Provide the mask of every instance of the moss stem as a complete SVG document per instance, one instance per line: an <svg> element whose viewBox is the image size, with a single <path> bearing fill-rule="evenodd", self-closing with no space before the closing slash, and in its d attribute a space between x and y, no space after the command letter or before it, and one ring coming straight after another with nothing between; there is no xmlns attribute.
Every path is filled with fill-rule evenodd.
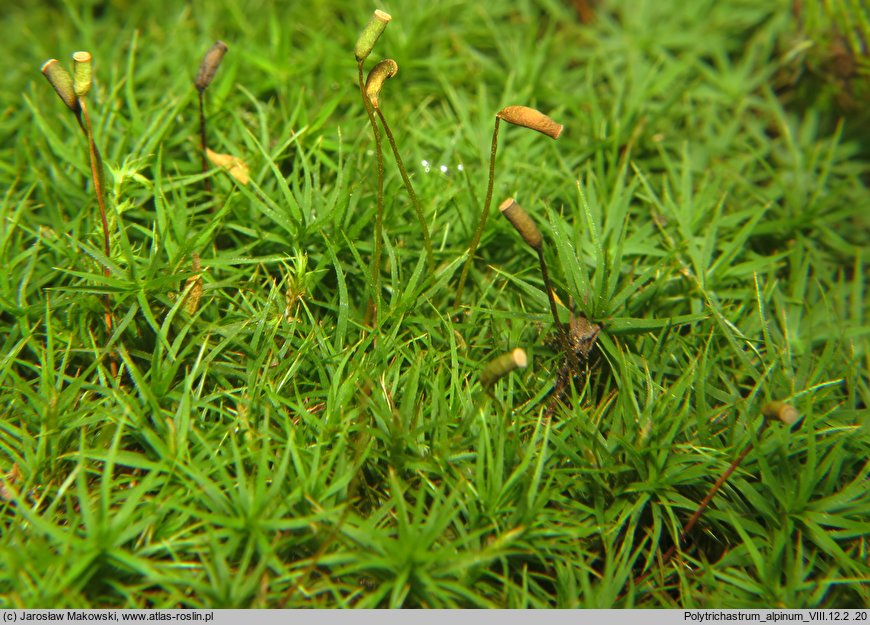
<svg viewBox="0 0 870 625"><path fill-rule="evenodd" d="M687 538L689 533L701 517L713 498L754 447L754 442L750 442L746 446L711 487L696 509L692 516L685 524L675 542L662 556L661 561L663 565L670 561ZM636 587L650 576L651 570L639 576L633 582ZM764 420L759 428L755 438L760 439L769 422Z"/></svg>
<svg viewBox="0 0 870 625"><path fill-rule="evenodd" d="M366 110L375 140L377 164L377 200L374 250L371 267L371 291L368 308L368 312L375 327L379 327L378 316L380 305L380 278L383 230L384 178L384 168L382 150L382 139L380 130L375 119L373 107L366 93L363 72L363 60L358 60L358 78L360 94Z"/></svg>
<svg viewBox="0 0 870 625"><path fill-rule="evenodd" d="M404 184L407 190L417 216L423 236L427 259L427 263L430 271L434 268L433 252L431 240L429 231L421 205L411 183L393 135L385 117L380 108L377 106L376 111L381 121L386 135L401 175Z"/></svg>
<svg viewBox="0 0 870 625"><path fill-rule="evenodd" d="M543 246L538 246L537 252L543 280L555 326L560 339L561 344L573 372L579 372L579 363L577 355L571 345L566 326L561 323L558 313L555 297L544 256Z"/></svg>
<svg viewBox="0 0 870 625"><path fill-rule="evenodd" d="M80 126L86 137L89 151L89 157L93 183L100 213L103 235L103 251L107 260L111 255L109 227L105 199L105 186L104 165L99 151L94 140L91 121L84 98L78 98L79 110L76 116ZM104 322L110 339L114 326L114 322L110 297L108 293L103 296L104 310ZM118 368L117 362L113 357L111 364L113 376L117 376ZM103 265L103 275L108 278L110 274L109 268Z"/></svg>
<svg viewBox="0 0 870 625"><path fill-rule="evenodd" d="M204 90L198 90L200 126L200 136L201 158L202 173L205 175L208 171L207 149L206 118L204 107ZM206 193L210 194L212 190L210 178L204 178L203 182Z"/></svg>
<svg viewBox="0 0 870 625"><path fill-rule="evenodd" d="M457 287L454 306L457 308L461 305L461 300L465 284L472 264L474 259L474 255L479 244L487 221L491 206L494 185L495 165L497 152L500 118L496 117L492 138L489 168L489 174L487 190L483 208L480 219L469 246L468 255Z"/></svg>

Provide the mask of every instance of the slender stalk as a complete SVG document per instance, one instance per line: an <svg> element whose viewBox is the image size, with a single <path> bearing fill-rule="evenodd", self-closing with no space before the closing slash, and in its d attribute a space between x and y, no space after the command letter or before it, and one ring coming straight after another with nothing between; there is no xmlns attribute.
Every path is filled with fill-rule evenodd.
<svg viewBox="0 0 870 625"><path fill-rule="evenodd" d="M401 175L403 181L413 205L423 234L428 266L431 270L434 266L432 245L429 231L421 205L414 190L399 152L393 135L385 117L379 107L375 108L380 119Z"/></svg>
<svg viewBox="0 0 870 625"><path fill-rule="evenodd" d="M198 90L200 129L201 159L202 173L206 174L209 168L207 159L206 118L204 108L204 90ZM204 188L207 194L211 194L212 187L210 178L204 178Z"/></svg>
<svg viewBox="0 0 870 625"><path fill-rule="evenodd" d="M460 306L463 291L472 263L473 265L474 255L479 244L485 226L487 221L491 206L494 183L495 167L495 163L497 151L500 118L496 117L492 139L489 167L489 175L487 191L483 208L478 226L473 235L471 242L469 246L468 257L465 262L456 293L454 306L458 308Z"/></svg>
<svg viewBox="0 0 870 625"><path fill-rule="evenodd" d="M572 371L579 372L579 363L577 355L572 348L567 329L565 325L561 323L559 317L553 289L544 256L543 245L537 248L537 252L543 279L556 329L559 335L562 346L570 365Z"/></svg>
<svg viewBox="0 0 870 625"><path fill-rule="evenodd" d="M662 564L666 564L686 540L689 533L701 517L713 498L754 447L754 443L750 442L728 467L712 486L699 504L692 516L685 524L676 541L662 556ZM652 569L634 579L634 585L639 585L651 575ZM766 419L759 428L757 437L760 437L768 423Z"/></svg>
<svg viewBox="0 0 870 625"><path fill-rule="evenodd" d="M103 231L103 249L106 259L110 258L111 252L109 227L105 202L105 184L104 167L102 159L93 137L91 121L85 101L83 97L78 97L79 110L76 116L80 126L84 133L88 142L90 164L95 193L97 199ZM103 297L104 309L104 322L110 338L113 331L114 323L110 297L107 292ZM118 371L117 361L113 358L111 362L112 372L115 377ZM110 273L108 266L103 265L103 275L108 277Z"/></svg>
<svg viewBox="0 0 870 625"><path fill-rule="evenodd" d="M50 59L42 65L41 71L66 106L75 116L88 144L89 159L94 189L100 212L103 234L103 249L106 260L111 256L109 228L105 199L105 182L104 165L99 151L94 140L92 126L85 99L92 86L92 55L87 51L78 51L73 54L73 75L63 68L56 59ZM112 313L110 295L106 293L103 298L104 308L104 320L110 340L115 325ZM111 368L113 376L117 376L118 370L117 360L111 356ZM103 264L103 275L108 277L110 273L108 266Z"/></svg>
<svg viewBox="0 0 870 625"><path fill-rule="evenodd" d="M202 173L206 174L208 170L206 132L206 118L204 108L204 93L213 80L225 54L228 50L228 46L222 41L218 40L209 49L203 58L194 81L195 86L198 92L199 104ZM211 194L212 186L210 178L204 178L204 188L207 194Z"/></svg>
<svg viewBox="0 0 870 625"><path fill-rule="evenodd" d="M105 205L104 172L104 167L102 159L93 137L91 121L84 99L79 97L80 114L78 120L86 137L88 143L91 171L98 203L102 225L103 233L104 253L108 259L110 253L110 240L106 206ZM105 275L109 275L108 268L104 267Z"/></svg>
<svg viewBox="0 0 870 625"><path fill-rule="evenodd" d="M369 299L368 312L375 326L378 327L378 313L380 306L380 278L383 230L384 178L384 168L382 152L382 139L380 130L375 119L373 107L366 93L363 72L363 60L358 60L358 78L360 93L371 125L375 140L378 171L376 220L374 250L371 268L371 288L372 292Z"/></svg>
<svg viewBox="0 0 870 625"><path fill-rule="evenodd" d="M572 344L567 327L560 321L556 304L554 291L547 267L544 254L543 237L535 222L523 208L512 197L506 199L499 207L499 211L514 227L528 245L536 251L539 262L543 280L556 330L559 335L566 358L573 372L579 372L579 361Z"/></svg>

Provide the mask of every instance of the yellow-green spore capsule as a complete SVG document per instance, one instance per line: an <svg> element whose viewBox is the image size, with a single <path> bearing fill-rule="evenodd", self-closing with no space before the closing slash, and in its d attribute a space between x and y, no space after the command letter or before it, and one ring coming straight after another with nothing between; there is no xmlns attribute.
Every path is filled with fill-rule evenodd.
<svg viewBox="0 0 870 625"><path fill-rule="evenodd" d="M396 75L398 71L397 63L391 59L385 59L377 64L370 72L367 78L365 86L366 95L375 109L379 109L379 94L384 82L388 79Z"/></svg>
<svg viewBox="0 0 870 625"><path fill-rule="evenodd" d="M787 425L790 426L797 422L801 417L800 413L791 405L781 401L772 401L765 404L762 408L762 413L765 418L769 420L778 420Z"/></svg>
<svg viewBox="0 0 870 625"><path fill-rule="evenodd" d="M518 368L525 368L528 363L528 359L524 349L517 348L512 351L501 355L489 362L481 373L480 380L484 389L488 389L497 381L512 371Z"/></svg>
<svg viewBox="0 0 870 625"><path fill-rule="evenodd" d="M355 46L354 52L357 61L361 63L368 57L377 41L392 18L390 14L380 10L375 10L369 22L360 34Z"/></svg>
<svg viewBox="0 0 870 625"><path fill-rule="evenodd" d="M86 96L89 92L92 85L92 69L91 65L92 59L92 55L86 51L78 51L73 54L73 59L74 63L73 70L73 83L75 95L80 98Z"/></svg>
<svg viewBox="0 0 870 625"><path fill-rule="evenodd" d="M43 64L41 71L67 107L74 113L78 113L80 107L76 96L72 77L66 69L55 59L50 59Z"/></svg>

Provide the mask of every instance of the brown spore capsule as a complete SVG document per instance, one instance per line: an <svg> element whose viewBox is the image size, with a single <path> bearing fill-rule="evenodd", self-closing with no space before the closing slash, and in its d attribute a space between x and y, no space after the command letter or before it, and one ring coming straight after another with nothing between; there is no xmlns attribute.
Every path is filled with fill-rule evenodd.
<svg viewBox="0 0 870 625"><path fill-rule="evenodd" d="M522 207L512 198L508 198L498 207L502 214L507 218L529 246L536 250L540 250L543 242L541 233L534 221Z"/></svg>
<svg viewBox="0 0 870 625"><path fill-rule="evenodd" d="M396 75L398 71L397 63L391 59L385 59L378 63L370 72L367 78L365 86L366 95L375 109L379 109L379 94L384 82L388 79Z"/></svg>
<svg viewBox="0 0 870 625"><path fill-rule="evenodd" d="M515 105L506 107L497 113L497 117L512 124L535 130L556 140L562 133L564 126L556 122L551 118L540 111L526 106Z"/></svg>
<svg viewBox="0 0 870 625"><path fill-rule="evenodd" d="M204 57L199 68L195 81L196 88L201 92L205 90L213 80L216 73L224 56L228 50L228 46L223 41L217 41L207 52Z"/></svg>

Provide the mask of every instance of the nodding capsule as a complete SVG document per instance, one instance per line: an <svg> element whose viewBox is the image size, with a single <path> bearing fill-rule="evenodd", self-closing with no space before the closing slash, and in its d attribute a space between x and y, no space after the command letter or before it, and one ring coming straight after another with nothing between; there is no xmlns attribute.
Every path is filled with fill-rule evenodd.
<svg viewBox="0 0 870 625"><path fill-rule="evenodd" d="M496 116L512 124L528 128L542 133L554 139L558 139L565 126L556 122L551 118L540 111L524 106L515 105L503 108Z"/></svg>
<svg viewBox="0 0 870 625"><path fill-rule="evenodd" d="M217 41L207 52L204 56L195 79L195 86L201 92L205 90L213 80L215 75L224 56L228 50L228 46L223 41Z"/></svg>
<svg viewBox="0 0 870 625"><path fill-rule="evenodd" d="M55 59L50 59L43 64L41 71L66 106L74 113L78 113L80 109L79 103L76 97L73 79L67 70Z"/></svg>
<svg viewBox="0 0 870 625"><path fill-rule="evenodd" d="M396 75L398 71L397 63L391 59L385 59L378 63L370 72L367 78L365 86L366 95L375 109L379 109L379 94L384 82L388 79Z"/></svg>

